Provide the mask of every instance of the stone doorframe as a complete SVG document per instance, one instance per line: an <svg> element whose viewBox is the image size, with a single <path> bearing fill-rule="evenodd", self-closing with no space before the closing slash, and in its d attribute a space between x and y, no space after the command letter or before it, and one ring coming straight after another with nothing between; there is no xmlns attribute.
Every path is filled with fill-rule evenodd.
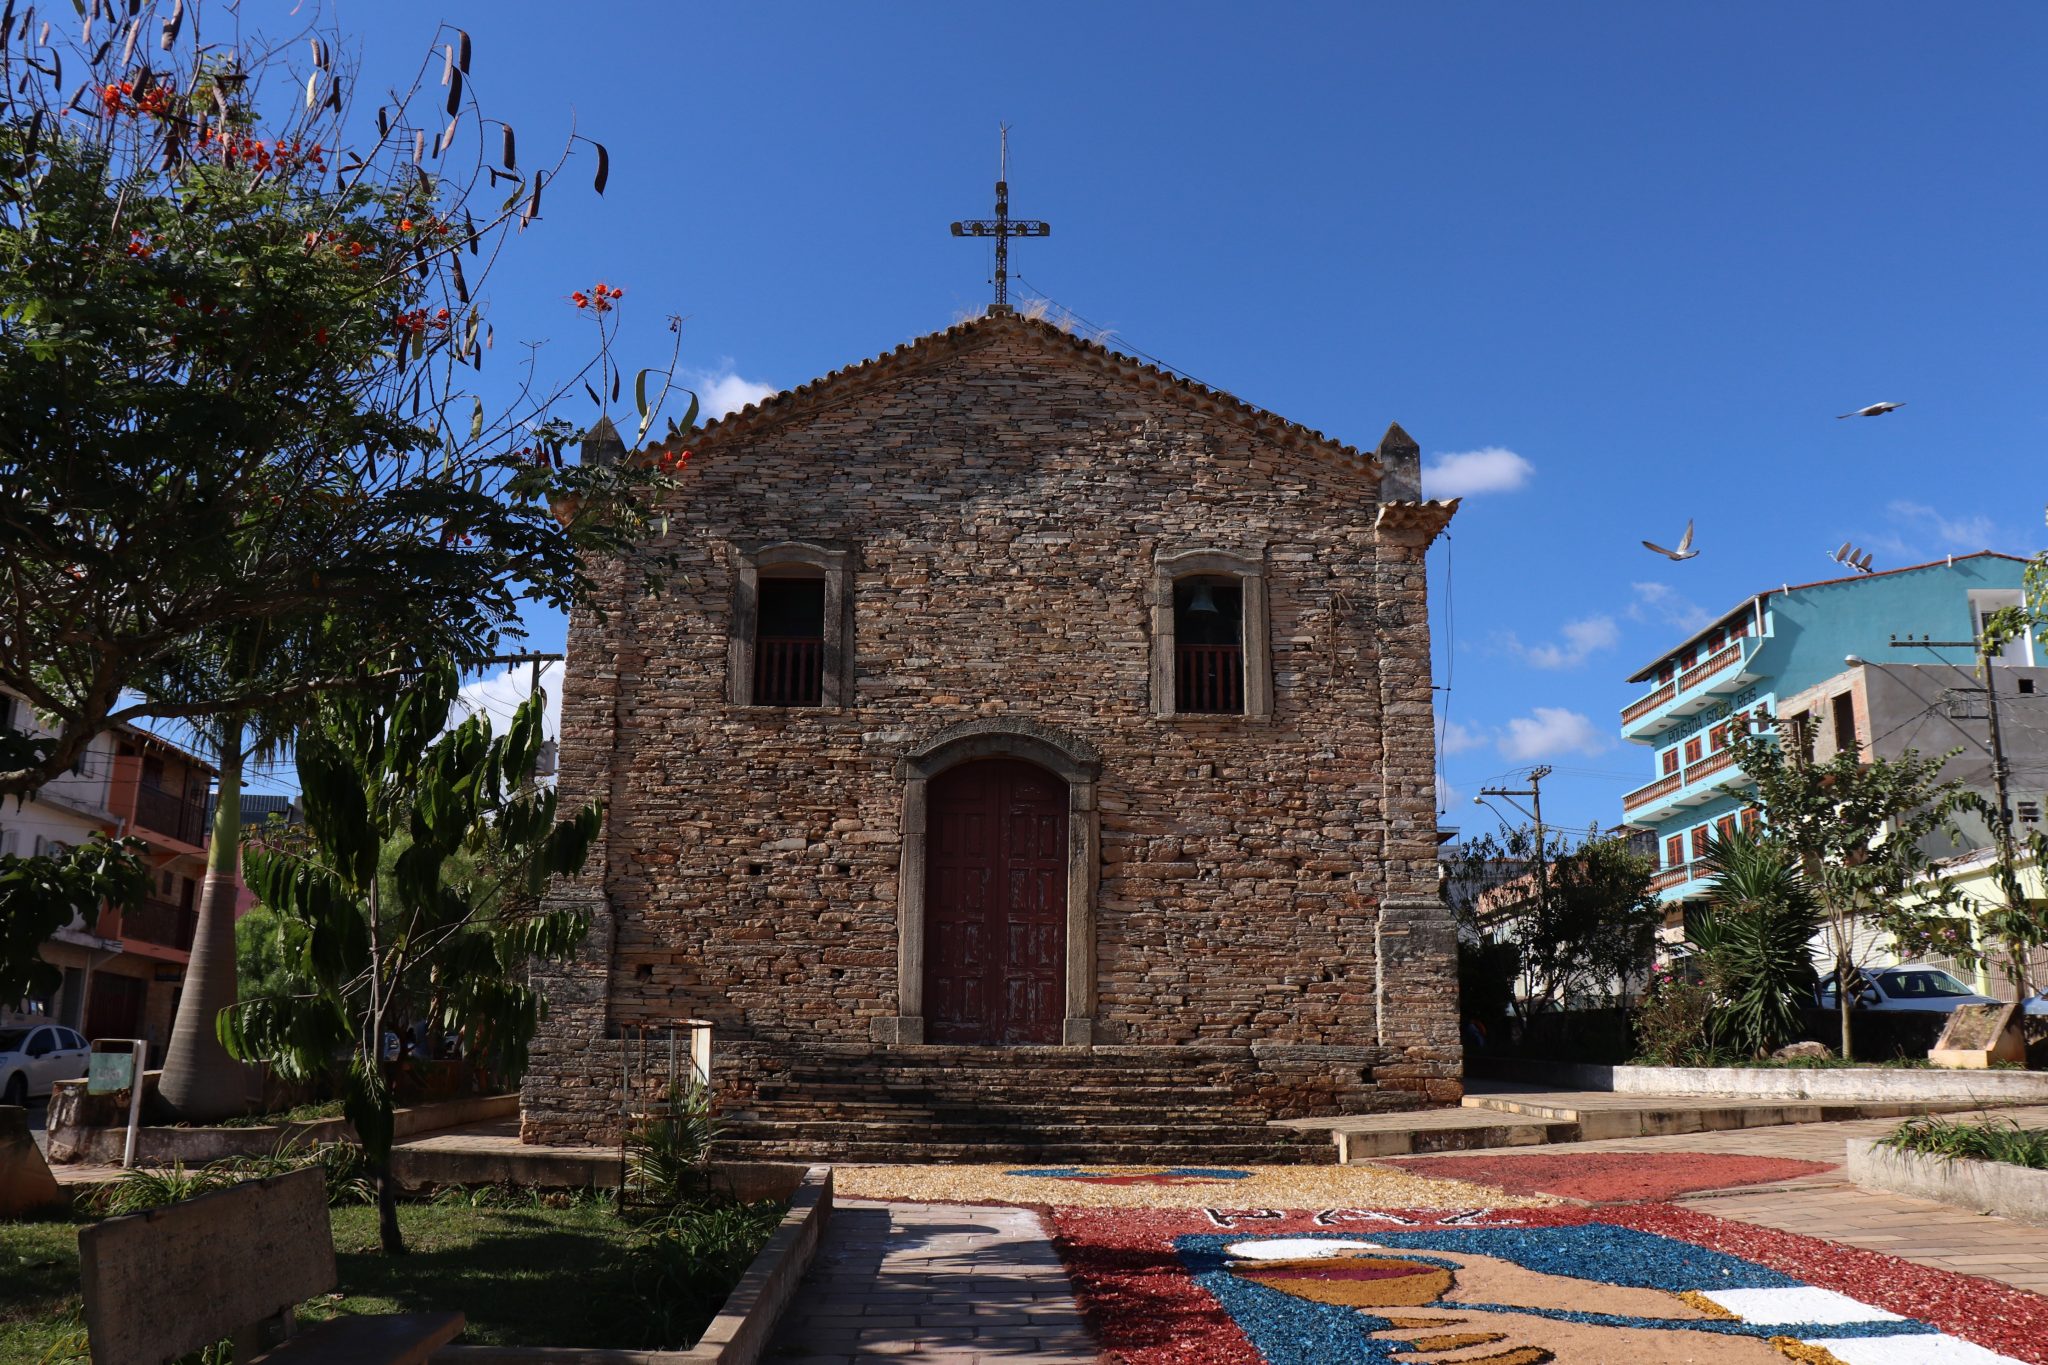
<svg viewBox="0 0 2048 1365"><path fill-rule="evenodd" d="M908 751L897 763L897 776L903 784L898 895L898 1016L873 1020L871 1038L898 1047L924 1043L923 1003L926 933L927 788L933 778L962 762L991 757L1013 758L1040 766L1065 780L1068 792L1068 837L1065 990L1061 1044L1081 1047L1094 1042L1096 901L1099 876L1099 822L1096 794L1101 758L1090 745L1030 720L997 718L969 721L944 728Z"/></svg>

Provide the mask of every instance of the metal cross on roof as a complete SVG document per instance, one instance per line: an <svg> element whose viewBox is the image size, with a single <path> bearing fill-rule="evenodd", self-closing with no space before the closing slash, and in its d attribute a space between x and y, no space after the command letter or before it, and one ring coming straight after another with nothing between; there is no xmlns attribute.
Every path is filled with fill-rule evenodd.
<svg viewBox="0 0 2048 1365"><path fill-rule="evenodd" d="M1037 220L1014 220L1009 217L1007 177L1007 125L1001 125L1001 154L999 176L996 186L996 215L994 219L954 221L951 225L951 234L957 237L995 237L994 309L1007 312L1008 240L1012 237L1044 237L1050 234L1050 224Z"/></svg>

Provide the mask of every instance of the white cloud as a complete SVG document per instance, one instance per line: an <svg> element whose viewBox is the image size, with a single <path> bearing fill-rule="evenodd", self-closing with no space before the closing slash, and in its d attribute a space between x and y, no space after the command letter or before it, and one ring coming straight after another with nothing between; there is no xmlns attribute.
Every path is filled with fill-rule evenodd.
<svg viewBox="0 0 2048 1365"><path fill-rule="evenodd" d="M518 706L528 699L533 675L531 664L510 665L502 672L479 679L462 687L455 704L460 715L483 714L495 733L503 733ZM543 723L544 739L559 740L560 730L563 665L560 661L542 664L539 683L547 695Z"/></svg>
<svg viewBox="0 0 2048 1365"><path fill-rule="evenodd" d="M1944 550L1981 550L1989 547L1998 540L1997 526L1991 518L1982 514L1950 516L1929 505L1901 499L1890 502L1887 510L1894 519L1934 534Z"/></svg>
<svg viewBox="0 0 2048 1365"><path fill-rule="evenodd" d="M730 358L723 358L716 367L683 372L678 378L681 384L697 393L700 405L700 421L720 418L778 393L777 387L762 381L747 379L738 374Z"/></svg>
<svg viewBox="0 0 2048 1365"><path fill-rule="evenodd" d="M1454 755L1485 747L1489 741L1487 734L1481 729L1452 721L1444 724L1441 742L1442 752L1447 755Z"/></svg>
<svg viewBox="0 0 2048 1365"><path fill-rule="evenodd" d="M1630 620L1642 623L1654 622L1691 633L1704 628L1715 619L1712 613L1681 595L1667 584L1652 581L1631 583L1635 599L1625 611Z"/></svg>
<svg viewBox="0 0 2048 1365"><path fill-rule="evenodd" d="M1424 495L1429 498L1463 497L1477 494L1514 491L1524 486L1534 474L1534 467L1528 460L1510 449L1494 446L1466 452L1448 453L1436 456L1421 470Z"/></svg>
<svg viewBox="0 0 2048 1365"><path fill-rule="evenodd" d="M1597 615L1566 623L1562 628L1563 641L1527 646L1511 633L1504 638L1510 651L1534 667L1549 669L1564 669L1578 666L1592 653L1613 647L1619 642L1619 629L1611 616Z"/></svg>
<svg viewBox="0 0 2048 1365"><path fill-rule="evenodd" d="M1536 707L1531 716L1510 719L1499 741L1499 751L1510 760L1529 761L1570 753L1597 754L1610 746L1609 737L1584 715L1564 708Z"/></svg>

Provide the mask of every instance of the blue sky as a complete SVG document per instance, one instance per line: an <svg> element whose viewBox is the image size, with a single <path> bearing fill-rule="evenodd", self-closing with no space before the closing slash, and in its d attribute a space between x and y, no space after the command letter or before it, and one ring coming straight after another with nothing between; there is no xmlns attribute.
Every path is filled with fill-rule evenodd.
<svg viewBox="0 0 2048 1365"><path fill-rule="evenodd" d="M1539 760L1557 765L1545 812L1569 826L1618 819L1620 792L1649 778L1648 757L1614 735L1627 675L1696 619L1766 585L1827 576L1826 551L1851 538L1892 566L1952 551L2041 545L2048 282L2038 242L2048 207L2039 53L2048 49L2048 8L2037 4L1349 5L738 5L338 0L343 27L368 36L366 87L432 42L436 14L471 31L477 93L516 124L529 162L575 121L612 150L611 188L598 200L573 170L489 284L499 342L548 338L564 358L585 341L566 292L600 278L625 286L630 363L664 354L666 314L684 315L684 365L725 394L789 386L949 324L987 300L985 249L947 236L948 221L989 212L998 120L1011 122L1013 207L1055 227L1013 255L1019 297L1047 296L1132 347L1286 416L1366 446L1397 418L1470 494L1434 564L1452 821L1487 824L1470 793ZM1694 517L1701 557L1673 566L1639 548L1643 537L1671 543ZM1909 405L1882 419L1835 421L1835 414L1883 398ZM537 644L559 645L560 621L533 621Z"/></svg>

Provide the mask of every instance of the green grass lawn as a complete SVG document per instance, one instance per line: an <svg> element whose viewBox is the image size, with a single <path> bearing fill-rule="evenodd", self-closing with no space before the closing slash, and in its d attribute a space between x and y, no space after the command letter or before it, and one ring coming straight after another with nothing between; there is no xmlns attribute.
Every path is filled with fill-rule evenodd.
<svg viewBox="0 0 2048 1365"><path fill-rule="evenodd" d="M649 1240L604 1204L589 1200L564 1207L471 1207L459 1204L401 1204L400 1221L410 1255L388 1259L379 1252L374 1208L356 1206L331 1211L342 1298L311 1300L299 1310L304 1321L342 1314L460 1309L468 1318L465 1343L634 1348L688 1343L659 1341L648 1293L660 1270L634 1251ZM78 1298L77 1222L0 1224L0 1362L65 1362L86 1360ZM729 1281L772 1231L778 1212L771 1205L727 1212L746 1225L746 1246L734 1246L721 1271ZM688 1307L673 1318L693 1341L711 1314Z"/></svg>
<svg viewBox="0 0 2048 1365"><path fill-rule="evenodd" d="M0 1361L29 1363L50 1360L85 1359L78 1289L77 1224L68 1222L0 1223ZM77 1335L78 1354L61 1349L67 1338Z"/></svg>

